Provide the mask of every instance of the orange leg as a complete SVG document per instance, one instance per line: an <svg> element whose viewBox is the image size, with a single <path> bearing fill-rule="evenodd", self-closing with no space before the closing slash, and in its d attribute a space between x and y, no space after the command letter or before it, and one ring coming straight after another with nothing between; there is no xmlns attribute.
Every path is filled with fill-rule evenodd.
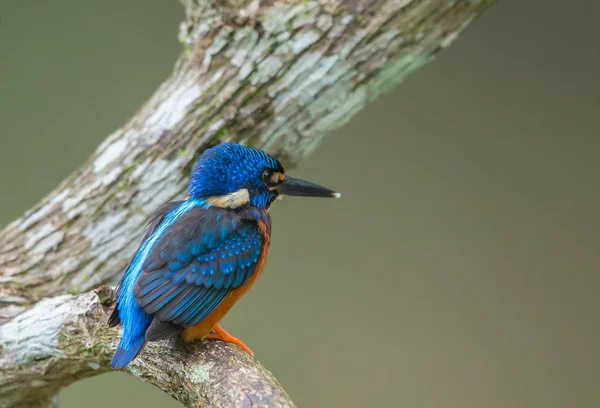
<svg viewBox="0 0 600 408"><path fill-rule="evenodd" d="M252 356L254 356L254 354L249 347L244 344L241 340L233 336L226 331L218 323L212 330L212 332L205 338L213 340L221 340L236 345L245 351Z"/></svg>

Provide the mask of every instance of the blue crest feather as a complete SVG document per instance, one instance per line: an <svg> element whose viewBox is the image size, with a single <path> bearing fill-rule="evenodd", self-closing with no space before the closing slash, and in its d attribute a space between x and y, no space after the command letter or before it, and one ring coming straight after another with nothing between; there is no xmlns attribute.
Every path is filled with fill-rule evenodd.
<svg viewBox="0 0 600 408"><path fill-rule="evenodd" d="M205 198L213 196L220 196L237 191L243 188L250 189L252 204L260 207L267 207L275 196L264 185L261 180L261 173L267 168L281 172L285 171L280 162L265 152L254 148L232 143L225 143L206 150L198 160L193 170L188 190L190 197L195 198Z"/></svg>

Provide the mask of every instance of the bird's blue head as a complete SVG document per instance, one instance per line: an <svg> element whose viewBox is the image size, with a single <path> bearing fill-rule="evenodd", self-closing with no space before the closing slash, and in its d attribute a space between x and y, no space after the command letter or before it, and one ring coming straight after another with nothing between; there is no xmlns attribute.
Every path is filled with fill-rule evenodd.
<svg viewBox="0 0 600 408"><path fill-rule="evenodd" d="M232 143L225 143L206 150L198 160L193 170L188 190L189 196L193 199L204 199L213 205L229 208L238 208L249 204L261 208L268 208L278 195L288 195L322 197L340 197L338 193L318 185L286 176L283 167L279 161L265 152L254 148Z"/></svg>

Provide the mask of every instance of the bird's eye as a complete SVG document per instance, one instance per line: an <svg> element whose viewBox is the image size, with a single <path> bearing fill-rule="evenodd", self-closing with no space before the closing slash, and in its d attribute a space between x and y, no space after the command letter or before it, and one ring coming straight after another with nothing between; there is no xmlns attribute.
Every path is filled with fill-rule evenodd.
<svg viewBox="0 0 600 408"><path fill-rule="evenodd" d="M276 170L269 169L265 169L262 174L261 177L263 182L269 187L274 187L280 184L285 180L285 176L283 173Z"/></svg>
<svg viewBox="0 0 600 408"><path fill-rule="evenodd" d="M262 179L265 184L270 185L272 184L272 180L271 175L272 177L272 171L267 169L262 173Z"/></svg>

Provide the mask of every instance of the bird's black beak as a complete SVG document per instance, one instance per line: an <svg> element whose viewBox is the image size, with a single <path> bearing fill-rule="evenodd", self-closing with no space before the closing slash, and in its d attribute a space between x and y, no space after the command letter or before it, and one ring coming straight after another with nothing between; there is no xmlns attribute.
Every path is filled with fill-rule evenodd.
<svg viewBox="0 0 600 408"><path fill-rule="evenodd" d="M284 181L275 188L281 195L296 196L312 197L335 198L340 198L341 194L319 185L306 181L286 176Z"/></svg>

